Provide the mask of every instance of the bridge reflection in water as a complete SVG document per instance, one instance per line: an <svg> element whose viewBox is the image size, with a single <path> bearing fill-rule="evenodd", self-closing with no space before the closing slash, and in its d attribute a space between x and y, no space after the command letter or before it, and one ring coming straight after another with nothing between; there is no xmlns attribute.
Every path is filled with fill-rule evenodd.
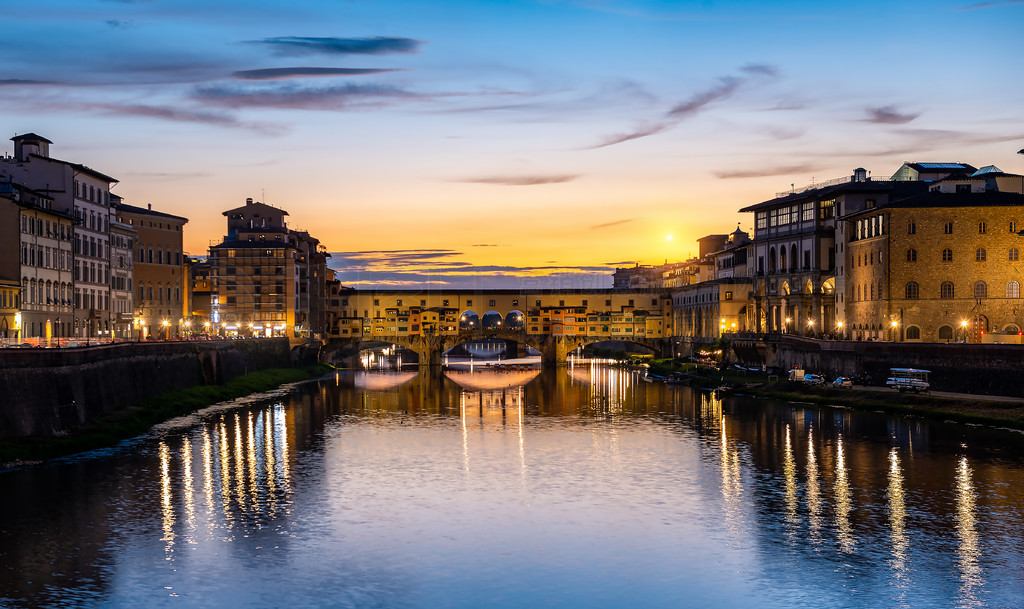
<svg viewBox="0 0 1024 609"><path fill-rule="evenodd" d="M538 604L624 606L632 600L665 607L685 597L705 606L1024 606L1019 572L1024 560L1024 458L1017 433L732 396L722 400L692 388L645 383L629 371L588 364L553 370L430 373L341 372L266 402L212 410L117 452L0 474L0 491L19 500L0 503L0 537L0 605L15 607L47 606L126 607L153 604L155 590L187 608L232 601L258 606L314 606L327 600L341 606L478 606L485 597L496 607Z"/></svg>

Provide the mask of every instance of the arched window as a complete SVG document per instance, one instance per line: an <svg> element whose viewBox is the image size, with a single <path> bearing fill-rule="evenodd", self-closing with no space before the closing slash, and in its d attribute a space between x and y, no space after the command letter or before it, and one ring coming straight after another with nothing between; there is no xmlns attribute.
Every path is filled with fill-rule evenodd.
<svg viewBox="0 0 1024 609"><path fill-rule="evenodd" d="M1019 252L1017 248L1014 247L1009 249L1009 253L1008 258L1009 261L1017 261L1019 258Z"/></svg>
<svg viewBox="0 0 1024 609"><path fill-rule="evenodd" d="M986 282L982 281L976 281L973 286L974 298L987 298L987 286Z"/></svg>
<svg viewBox="0 0 1024 609"><path fill-rule="evenodd" d="M985 234L986 232L986 222L980 220L979 225L979 234Z"/></svg>
<svg viewBox="0 0 1024 609"><path fill-rule="evenodd" d="M905 291L905 295L906 299L919 299L919 283L911 281L906 284Z"/></svg>
<svg viewBox="0 0 1024 609"><path fill-rule="evenodd" d="M947 248L942 250L942 261L947 262L953 260L953 253L951 249Z"/></svg>
<svg viewBox="0 0 1024 609"><path fill-rule="evenodd" d="M862 296L861 287L858 283L857 288L857 293L856 300L862 300Z"/></svg>
<svg viewBox="0 0 1024 609"><path fill-rule="evenodd" d="M953 232L953 222L949 221L945 222L943 228L944 234L952 234Z"/></svg>
<svg viewBox="0 0 1024 609"><path fill-rule="evenodd" d="M906 258L907 256L907 262L916 262L917 258L917 253L915 249L909 249L908 248Z"/></svg>
<svg viewBox="0 0 1024 609"><path fill-rule="evenodd" d="M951 340L953 337L953 331L952 327L948 326L940 326L938 333L938 338L941 340Z"/></svg>
<svg viewBox="0 0 1024 609"><path fill-rule="evenodd" d="M978 248L976 251L976 261L980 262L982 261L986 261L986 250L983 248Z"/></svg>
<svg viewBox="0 0 1024 609"><path fill-rule="evenodd" d="M874 300L875 298L874 285L871 285L869 289L870 289L870 300Z"/></svg>
<svg viewBox="0 0 1024 609"><path fill-rule="evenodd" d="M769 273L774 273L776 270L776 253L775 248L771 248L769 252Z"/></svg>
<svg viewBox="0 0 1024 609"><path fill-rule="evenodd" d="M784 245L780 247L779 254L779 272L784 272L788 269L787 262L787 250Z"/></svg>
<svg viewBox="0 0 1024 609"><path fill-rule="evenodd" d="M906 339L911 340L920 340L920 329L916 326L909 326L906 330Z"/></svg>
<svg viewBox="0 0 1024 609"><path fill-rule="evenodd" d="M1006 298L1020 298L1020 283L1014 280L1012 280L1006 284Z"/></svg>
<svg viewBox="0 0 1024 609"><path fill-rule="evenodd" d="M883 284L884 283L880 282L878 284L878 288L877 292L878 298L880 301L883 297Z"/></svg>
<svg viewBox="0 0 1024 609"><path fill-rule="evenodd" d="M940 298L946 299L950 299L954 298L954 285L951 281L946 281L941 283L940 288Z"/></svg>
<svg viewBox="0 0 1024 609"><path fill-rule="evenodd" d="M908 221L908 234L916 234L916 225L915 220L912 219Z"/></svg>

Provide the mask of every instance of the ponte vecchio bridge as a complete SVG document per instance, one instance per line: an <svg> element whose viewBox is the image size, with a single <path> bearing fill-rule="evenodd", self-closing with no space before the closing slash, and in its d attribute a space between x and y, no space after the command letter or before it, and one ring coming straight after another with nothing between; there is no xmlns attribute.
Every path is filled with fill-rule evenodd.
<svg viewBox="0 0 1024 609"><path fill-rule="evenodd" d="M441 365L442 353L453 347L474 340L489 338L512 340L539 350L545 365L564 364L568 353L587 344L610 341L632 342L662 352L667 352L672 334L672 299L667 291L607 289L581 290L519 290L515 289L429 290L342 289L331 295L332 328L328 350L335 350L347 344L392 343L417 352L421 366Z"/></svg>

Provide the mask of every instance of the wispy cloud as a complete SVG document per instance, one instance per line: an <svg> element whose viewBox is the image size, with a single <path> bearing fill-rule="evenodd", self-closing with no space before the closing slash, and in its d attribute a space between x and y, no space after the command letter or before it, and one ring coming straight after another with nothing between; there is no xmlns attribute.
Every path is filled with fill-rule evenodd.
<svg viewBox="0 0 1024 609"><path fill-rule="evenodd" d="M630 132L617 134L607 137L592 148L597 149L645 137L666 131L683 121L706 110L710 106L717 102L731 98L739 89L753 79L778 78L778 71L774 66L756 64L744 66L738 70L744 75L728 75L719 77L717 84L705 90L696 92L684 101L673 106L658 120L644 122Z"/></svg>
<svg viewBox="0 0 1024 609"><path fill-rule="evenodd" d="M564 183L578 179L579 175L567 174L569 175L536 175L514 176L471 178L458 181L469 183L489 184L515 186L525 186Z"/></svg>
<svg viewBox="0 0 1024 609"><path fill-rule="evenodd" d="M179 122L195 123L234 128L241 128L267 132L277 132L278 128L269 124L241 121L237 117L224 113L190 110L174 107L150 105L105 103L84 103L71 105L81 109L92 110L112 115L144 117Z"/></svg>
<svg viewBox="0 0 1024 609"><path fill-rule="evenodd" d="M544 265L526 266L500 265L475 265L459 258L465 254L456 250L438 249L422 250L409 250L337 252L331 254L330 265L336 270L338 279L345 285L352 286L368 285L388 287L403 287L442 286L456 289L498 287L520 287L526 289L586 288L610 288L612 267L604 265L580 267L570 267L551 262Z"/></svg>
<svg viewBox="0 0 1024 609"><path fill-rule="evenodd" d="M893 105L879 107L870 107L866 109L868 117L862 120L865 122L884 124L905 124L910 122L920 116L920 113L905 113L899 112Z"/></svg>
<svg viewBox="0 0 1024 609"><path fill-rule="evenodd" d="M621 225L635 221L635 218L628 218L626 219L618 220L606 223L589 226L591 230L596 230L608 228Z"/></svg>
<svg viewBox="0 0 1024 609"><path fill-rule="evenodd" d="M798 173L804 173L816 170L816 167L806 164L785 166L757 169L750 169L744 170L715 172L714 175L720 179L768 177L783 175L790 175Z"/></svg>
<svg viewBox="0 0 1024 609"><path fill-rule="evenodd" d="M374 106L389 100L404 98L411 99L427 97L392 86L375 84L347 84L320 87L286 84L256 87L246 87L211 85L197 88L193 94L194 99L207 103L228 108L251 107L319 110L345 110L357 107Z"/></svg>
<svg viewBox="0 0 1024 609"><path fill-rule="evenodd" d="M289 36L283 37L266 38L261 40L247 41L247 43L269 47L276 55L291 56L318 55L344 55L359 54L368 55L417 53L421 45L422 41L401 37L377 37L355 38L319 37L308 37Z"/></svg>
<svg viewBox="0 0 1024 609"><path fill-rule="evenodd" d="M255 80L259 81L276 80L283 80L295 78L350 76L370 75L398 71L394 69L372 68L338 68L316 67L286 67L282 68L273 68L236 71L231 74L234 78L242 80Z"/></svg>
<svg viewBox="0 0 1024 609"><path fill-rule="evenodd" d="M0 86L10 86L33 85L49 85L62 84L55 81L36 80L26 79L0 79Z"/></svg>
<svg viewBox="0 0 1024 609"><path fill-rule="evenodd" d="M969 11L983 9L1004 7L1005 6L1015 6L1024 5L1024 0L1001 0L999 1L994 1L982 2L955 8L952 10L961 11Z"/></svg>

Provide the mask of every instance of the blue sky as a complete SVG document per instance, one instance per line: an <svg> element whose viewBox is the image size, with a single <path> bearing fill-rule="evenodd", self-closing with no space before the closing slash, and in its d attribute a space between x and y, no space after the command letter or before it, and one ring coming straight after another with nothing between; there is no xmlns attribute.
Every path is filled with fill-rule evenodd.
<svg viewBox="0 0 1024 609"><path fill-rule="evenodd" d="M8 134L35 132L54 140L53 156L84 163L120 179L115 191L129 202L187 216L186 249L199 256L225 232L221 212L251 197L288 209L292 227L309 230L327 246L345 281L489 285L528 282L591 285L616 265L684 259L696 251L695 238L751 225L738 209L796 185L843 176L862 165L877 175L891 175L903 161L962 161L1024 173L1021 67L1024 1L895 3L546 1L466 2L38 0L4 6L5 35L0 42L0 101Z"/></svg>

